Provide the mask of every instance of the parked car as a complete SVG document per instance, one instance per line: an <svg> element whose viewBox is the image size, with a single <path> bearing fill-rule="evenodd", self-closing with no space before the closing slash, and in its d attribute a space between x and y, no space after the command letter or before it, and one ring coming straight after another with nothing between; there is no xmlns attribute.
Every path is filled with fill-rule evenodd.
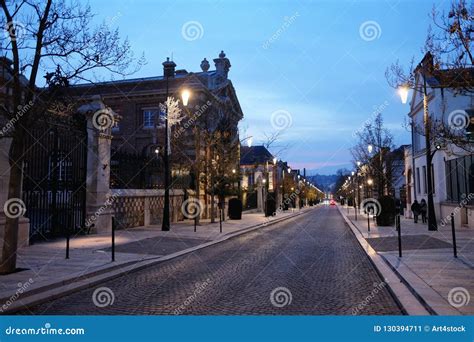
<svg viewBox="0 0 474 342"><path fill-rule="evenodd" d="M330 200L330 205L333 206L337 205L336 204L335 200L333 199Z"/></svg>

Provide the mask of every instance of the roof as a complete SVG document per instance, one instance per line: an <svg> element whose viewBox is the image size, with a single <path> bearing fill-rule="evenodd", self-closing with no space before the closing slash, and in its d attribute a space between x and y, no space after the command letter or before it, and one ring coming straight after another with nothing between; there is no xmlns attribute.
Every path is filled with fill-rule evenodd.
<svg viewBox="0 0 474 342"><path fill-rule="evenodd" d="M273 155L269 152L265 146L254 146L250 147L246 146L242 146L240 150L240 165L262 164L266 162L271 162L273 159Z"/></svg>
<svg viewBox="0 0 474 342"><path fill-rule="evenodd" d="M438 87L445 88L473 87L474 81L474 68L465 68L461 69L449 69L437 70L433 72L433 75L430 75L426 80L429 85L434 88Z"/></svg>

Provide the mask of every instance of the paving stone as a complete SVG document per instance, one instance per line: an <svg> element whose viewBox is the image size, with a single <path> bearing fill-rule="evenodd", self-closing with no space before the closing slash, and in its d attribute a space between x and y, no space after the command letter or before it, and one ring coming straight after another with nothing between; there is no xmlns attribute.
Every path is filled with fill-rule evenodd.
<svg viewBox="0 0 474 342"><path fill-rule="evenodd" d="M200 315L218 314L229 315L245 314L296 315L346 315L357 314L362 315L403 314L363 250L335 207L324 207L306 215L236 237L221 243L163 263L113 279L95 287L80 291L25 311L20 314L137 314L146 315L169 314ZM114 300L112 305L99 307L93 304L93 292L100 287L107 287L113 292ZM270 299L272 292L280 293L274 299L275 306Z"/></svg>

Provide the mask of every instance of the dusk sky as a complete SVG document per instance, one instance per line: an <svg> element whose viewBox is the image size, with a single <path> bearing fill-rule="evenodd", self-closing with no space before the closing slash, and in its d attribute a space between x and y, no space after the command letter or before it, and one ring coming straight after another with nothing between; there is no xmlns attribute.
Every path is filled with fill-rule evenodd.
<svg viewBox="0 0 474 342"><path fill-rule="evenodd" d="M414 57L419 60L430 20L429 15L434 1L181 1L127 0L101 1L96 0L89 2L97 17L119 27L121 35L129 38L137 58L144 52L147 63L134 77L162 76L162 62L168 56L172 56L179 70L200 71L200 62L205 56L211 63L223 49L232 64L229 75L234 85L245 116L241 124L241 139L252 135L254 145L263 142L264 132L270 133L283 124L284 129L279 144L291 146L278 157L289 162L293 168L306 168L313 173L330 174L343 167L350 167L350 147L355 144L354 133L378 110L382 110L386 125L394 133L396 145L409 143L409 132L401 125L408 111L408 105L402 105L394 89L389 87L384 76L385 69L397 59L406 64ZM437 1L436 6L443 8L449 6L449 1Z"/></svg>

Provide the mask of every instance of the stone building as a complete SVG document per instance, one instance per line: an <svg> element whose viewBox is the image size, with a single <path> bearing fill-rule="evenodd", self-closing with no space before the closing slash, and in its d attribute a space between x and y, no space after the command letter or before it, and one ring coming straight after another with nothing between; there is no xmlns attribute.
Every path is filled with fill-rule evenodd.
<svg viewBox="0 0 474 342"><path fill-rule="evenodd" d="M215 70L210 70L210 63L205 57L201 63L201 72L191 72L181 69L176 69L176 64L168 59L163 64L163 75L159 76L106 82L93 85L87 84L73 86L72 93L81 101L88 102L97 96L121 118L113 124L112 131L111 176L110 187L117 189L163 189L163 153L165 144L163 104L168 96L180 101L179 107L185 118L171 128L170 135L172 185L174 189L197 190L205 204L204 217L209 216L213 201L217 181L232 175L232 170L239 167L239 147L238 124L243 115L232 81L228 77L231 64L223 51L214 60ZM183 90L188 90L190 94L188 106L184 106L181 97ZM162 206L159 200L155 205Z"/></svg>

